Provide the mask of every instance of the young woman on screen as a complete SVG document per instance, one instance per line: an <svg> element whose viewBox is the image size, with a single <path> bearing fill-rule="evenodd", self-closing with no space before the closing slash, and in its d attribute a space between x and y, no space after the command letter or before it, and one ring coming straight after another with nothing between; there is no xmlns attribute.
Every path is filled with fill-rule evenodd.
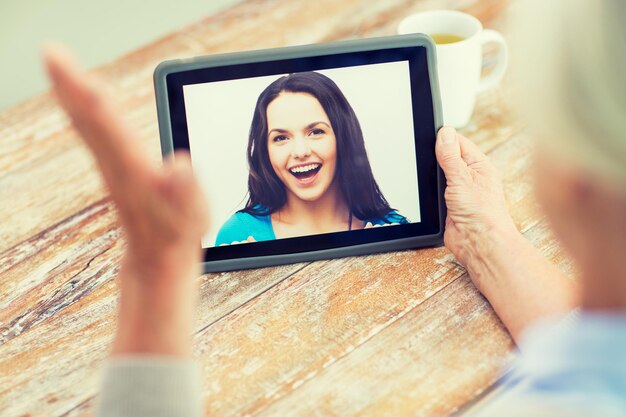
<svg viewBox="0 0 626 417"><path fill-rule="evenodd" d="M374 179L365 148L361 127L354 111L341 91L330 78L315 72L303 72L282 77L270 84L258 98L251 125L247 153L250 172L248 183L249 198L244 209L237 212L221 227L216 240L216 245L250 242L359 229L392 224L406 224L408 220L391 208Z"/></svg>

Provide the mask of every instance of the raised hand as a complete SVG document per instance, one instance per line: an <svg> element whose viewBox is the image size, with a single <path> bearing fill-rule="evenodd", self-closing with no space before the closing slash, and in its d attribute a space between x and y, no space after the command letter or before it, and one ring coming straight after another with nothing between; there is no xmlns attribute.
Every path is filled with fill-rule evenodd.
<svg viewBox="0 0 626 417"><path fill-rule="evenodd" d="M121 224L126 234L127 246L120 273L120 284L122 292L116 353L149 352L179 355L188 355L190 351L189 333L192 323L195 288L193 282L199 271L201 256L201 238L208 226L206 202L191 169L189 157L186 153L178 153L161 167L153 166L139 145L138 136L125 121L101 82L80 70L71 55L60 46L50 45L45 48L44 55L47 70L60 103L66 111L95 158L104 180L117 207Z"/></svg>

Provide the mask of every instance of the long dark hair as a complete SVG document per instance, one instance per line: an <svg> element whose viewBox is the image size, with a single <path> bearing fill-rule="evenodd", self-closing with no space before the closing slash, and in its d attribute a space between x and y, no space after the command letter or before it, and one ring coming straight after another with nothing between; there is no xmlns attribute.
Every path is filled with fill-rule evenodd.
<svg viewBox="0 0 626 417"><path fill-rule="evenodd" d="M288 199L285 186L275 173L269 159L267 139L268 130L267 107L281 92L306 93L316 97L328 117L336 137L337 163L334 181L339 181L339 186L351 213L361 220L385 216L392 210L380 190L374 178L367 155L361 128L355 113L342 92L330 78L315 72L303 72L284 76L273 82L260 94L254 112L249 135L247 154L249 169L248 189L249 197L245 207L241 211L256 215L268 215L282 208Z"/></svg>

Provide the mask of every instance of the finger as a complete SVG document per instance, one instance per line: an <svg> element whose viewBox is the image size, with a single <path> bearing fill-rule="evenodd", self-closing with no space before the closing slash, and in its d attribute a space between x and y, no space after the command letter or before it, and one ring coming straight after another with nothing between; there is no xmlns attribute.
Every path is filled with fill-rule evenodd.
<svg viewBox="0 0 626 417"><path fill-rule="evenodd" d="M457 176L462 175L467 167L461 156L461 149L459 139L459 135L454 128L448 127L444 127L438 131L436 145L436 154L437 160L448 180L455 178Z"/></svg>
<svg viewBox="0 0 626 417"><path fill-rule="evenodd" d="M247 236L249 237L245 240L248 242L253 243L251 242L256 242L256 241L253 236Z"/></svg>
<svg viewBox="0 0 626 417"><path fill-rule="evenodd" d="M374 225L370 222L367 222L364 227L364 228L368 229L366 228L372 228L373 226Z"/></svg>
<svg viewBox="0 0 626 417"><path fill-rule="evenodd" d="M166 186L168 193L172 197L178 199L187 199L191 194L195 192L196 182L188 153L184 152L177 152L174 154L170 154L164 161L161 175Z"/></svg>
<svg viewBox="0 0 626 417"><path fill-rule="evenodd" d="M138 147L135 135L131 133L132 129L121 119L115 106L98 82L81 71L70 53L59 45L46 45L44 52L44 58L47 70L62 107L65 109L76 127L93 153L112 192L143 171L150 170L150 166L147 160Z"/></svg>
<svg viewBox="0 0 626 417"><path fill-rule="evenodd" d="M162 219L172 219L177 225L176 229L194 240L205 231L207 212L206 206L200 198L200 194L190 163L184 154L171 155L165 160L161 171L157 172L156 179L152 184L159 192L151 194L155 200L150 202L149 209L155 212L160 208Z"/></svg>
<svg viewBox="0 0 626 417"><path fill-rule="evenodd" d="M468 166L484 161L488 157L480 150L476 144L466 137L458 133L457 137L458 137L461 149L461 154L462 158Z"/></svg>

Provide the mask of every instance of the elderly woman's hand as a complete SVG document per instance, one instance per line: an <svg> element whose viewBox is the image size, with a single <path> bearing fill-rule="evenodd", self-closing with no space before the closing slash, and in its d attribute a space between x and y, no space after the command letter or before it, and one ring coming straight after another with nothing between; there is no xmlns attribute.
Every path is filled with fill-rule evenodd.
<svg viewBox="0 0 626 417"><path fill-rule="evenodd" d="M554 265L546 260L517 230L507 210L499 175L491 162L470 140L457 133L454 129L446 127L439 131L436 146L437 159L445 174L447 182L445 197L448 211L444 239L446 246L467 269L473 282L488 300L514 338L518 339L524 330L534 321L553 315L563 314L576 306L578 289L576 284L563 275Z"/></svg>
<svg viewBox="0 0 626 417"><path fill-rule="evenodd" d="M137 134L125 123L118 108L97 80L80 71L70 55L60 47L47 47L45 55L46 66L59 100L93 154L117 208L121 224L126 234L127 245L120 272L121 301L117 336L114 353L149 353L188 356L192 350L190 340L195 300L195 277L200 274L201 238L208 226L206 202L192 171L188 154L179 154L165 162L161 169L153 166L139 144Z"/></svg>
<svg viewBox="0 0 626 417"><path fill-rule="evenodd" d="M445 245L463 265L468 266L475 258L484 255L476 252L482 247L485 240L492 240L496 237L506 234L518 234L508 212L498 172L486 155L481 152L476 145L450 127L444 127L439 131L436 147L437 159L445 174L447 183L445 198L448 212L446 222L446 229L444 237Z"/></svg>

